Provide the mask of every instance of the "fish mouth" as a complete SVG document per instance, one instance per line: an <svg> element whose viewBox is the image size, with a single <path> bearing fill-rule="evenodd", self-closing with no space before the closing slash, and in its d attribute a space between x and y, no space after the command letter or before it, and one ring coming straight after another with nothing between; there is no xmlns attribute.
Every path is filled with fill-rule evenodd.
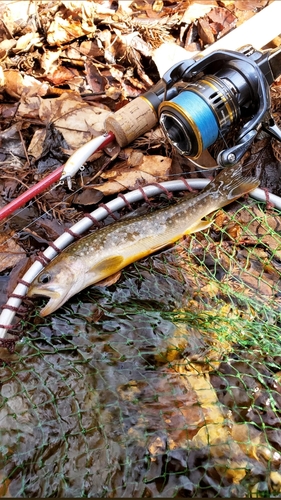
<svg viewBox="0 0 281 500"><path fill-rule="evenodd" d="M65 297L58 291L56 291L48 289L42 289L38 287L33 287L28 291L27 295L28 297L39 296L49 297L50 299L47 303L40 311L40 316L44 317L50 314L60 307L65 301Z"/></svg>

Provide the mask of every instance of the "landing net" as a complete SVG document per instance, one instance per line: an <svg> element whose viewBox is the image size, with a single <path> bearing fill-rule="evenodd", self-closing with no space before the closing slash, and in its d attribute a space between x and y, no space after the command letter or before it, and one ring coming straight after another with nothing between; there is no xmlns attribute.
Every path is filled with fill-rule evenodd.
<svg viewBox="0 0 281 500"><path fill-rule="evenodd" d="M107 288L91 287L70 300L61 309L44 319L38 315L43 302L34 306L22 321L22 339L11 354L1 347L0 390L0 492L1 497L179 497L279 497L281 493L281 380L280 295L281 273L281 212L250 200L243 200L215 213L209 230L185 238L169 249L126 268L119 282Z"/></svg>

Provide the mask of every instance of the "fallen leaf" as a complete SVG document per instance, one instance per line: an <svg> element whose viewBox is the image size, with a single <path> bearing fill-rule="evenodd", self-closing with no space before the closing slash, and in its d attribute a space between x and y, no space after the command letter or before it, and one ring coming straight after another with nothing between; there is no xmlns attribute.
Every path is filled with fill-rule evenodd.
<svg viewBox="0 0 281 500"><path fill-rule="evenodd" d="M123 43L124 43L125 47L129 48L130 47L135 49L139 52L146 57L150 57L152 49L151 45L146 42L140 37L138 32L134 32L129 34L123 34L119 31L119 36Z"/></svg>
<svg viewBox="0 0 281 500"><path fill-rule="evenodd" d="M21 74L18 70L11 69L4 72L4 88L7 93L12 97L16 99L18 99L21 97L24 86L23 82L23 78Z"/></svg>
<svg viewBox="0 0 281 500"><path fill-rule="evenodd" d="M4 271L5 269L14 267L25 255L24 251L16 242L13 237L13 232L6 232L0 235L0 272Z"/></svg>
<svg viewBox="0 0 281 500"><path fill-rule="evenodd" d="M13 35L19 31L22 30L29 25L29 26L33 32L34 28L33 19L37 16L36 8L36 4L30 4L30 0L18 0L20 1L8 2L4 3L5 10L1 13L1 17L10 35Z"/></svg>
<svg viewBox="0 0 281 500"><path fill-rule="evenodd" d="M9 155L17 155L23 158L25 157L25 153L20 135L19 131L21 130L21 124L15 122L14 124L2 131L0 131L0 150L2 153L4 152Z"/></svg>
<svg viewBox="0 0 281 500"><path fill-rule="evenodd" d="M116 15L122 19L124 19L125 16L131 16L133 12L132 8L130 6L130 2L129 4L128 0L119 0L118 3L118 8L116 12Z"/></svg>
<svg viewBox="0 0 281 500"><path fill-rule="evenodd" d="M77 95L71 95L65 93L56 99L45 99L40 102L39 114L40 118L44 123L48 122L52 123L57 130L61 132L63 136L70 148L77 149L95 136L99 135L104 132L104 121L110 112L98 106L93 106L85 102Z"/></svg>
<svg viewBox="0 0 281 500"><path fill-rule="evenodd" d="M97 39L104 44L104 57L106 61L110 64L115 64L116 62L114 45L111 40L112 35L110 30L106 29L102 31L100 31L97 35Z"/></svg>
<svg viewBox="0 0 281 500"><path fill-rule="evenodd" d="M198 33L203 42L207 44L211 44L214 43L215 39L213 32L209 23L206 19L199 19L198 22Z"/></svg>
<svg viewBox="0 0 281 500"><path fill-rule="evenodd" d="M204 423L204 414L198 403L197 395L188 382L188 378L183 375L181 376L172 369L164 367L155 373L151 372L145 379L137 380L131 380L130 383L119 386L117 390L122 400L126 402L126 407L130 409L134 423L127 433L137 439L139 443L145 445L151 433L159 431L165 433L169 449L173 449L187 446L188 442ZM161 448L161 443L155 442L151 443L151 439L147 443L154 454L158 443ZM149 434L144 433L148 426L150 430ZM138 399L138 405L134 404Z"/></svg>
<svg viewBox="0 0 281 500"><path fill-rule="evenodd" d="M40 63L42 69L45 70L45 74L47 75L53 71L57 66L57 64L54 64L59 60L61 53L61 49L56 47L55 49L48 49L44 48L44 52L41 58Z"/></svg>
<svg viewBox="0 0 281 500"><path fill-rule="evenodd" d="M54 85L58 86L67 83L74 78L79 75L78 71L74 68L68 68L64 66L60 66L52 72L47 75L46 74L46 79Z"/></svg>
<svg viewBox="0 0 281 500"><path fill-rule="evenodd" d="M236 16L231 13L228 9L221 7L216 7L209 12L207 17L214 23L217 23L221 25L225 28L228 25L232 25L236 20Z"/></svg>
<svg viewBox="0 0 281 500"><path fill-rule="evenodd" d="M37 96L31 96L33 97L25 96L24 99L21 99L18 109L18 115L20 118L31 119L39 119L39 110L41 103L41 97Z"/></svg>
<svg viewBox="0 0 281 500"><path fill-rule="evenodd" d="M268 442L267 439L266 434L255 427L247 423L239 423L241 424L233 423L231 430L231 434L234 441L238 443L241 449L246 455L259 461L262 459L269 462L280 462L281 456Z"/></svg>
<svg viewBox="0 0 281 500"><path fill-rule="evenodd" d="M81 43L79 50L80 52L85 55L89 58L97 58L103 56L103 52L102 48L98 46L96 40L86 40Z"/></svg>
<svg viewBox="0 0 281 500"><path fill-rule="evenodd" d="M268 0L236 0L235 3L235 8L243 11L247 11L251 10L256 12L257 11L266 6L268 2Z"/></svg>
<svg viewBox="0 0 281 500"><path fill-rule="evenodd" d="M134 168L134 169L126 167L121 169L112 169L101 174L101 178L108 179L107 183L94 185L95 189L99 190L105 195L114 194L122 191L125 189L136 189L137 187L155 182L159 182L167 179L169 175L172 162L171 158L163 157L158 155L150 156L144 156L138 160L136 155L133 155L133 161L138 164Z"/></svg>
<svg viewBox="0 0 281 500"><path fill-rule="evenodd" d="M36 159L40 158L42 156L44 149L44 142L47 134L46 129L37 129L34 134L28 148L28 153Z"/></svg>
<svg viewBox="0 0 281 500"><path fill-rule="evenodd" d="M17 42L16 40L12 39L5 39L0 42L0 50L9 51L15 46L16 46Z"/></svg>
<svg viewBox="0 0 281 500"><path fill-rule="evenodd" d="M86 61L85 65L87 82L93 93L100 93L104 92L106 84L107 84L107 79L103 76L102 75L96 65L94 64L90 61Z"/></svg>
<svg viewBox="0 0 281 500"><path fill-rule="evenodd" d="M55 17L50 26L47 33L47 40L50 46L55 45L59 46L85 35L92 34L96 31L96 27L93 21L90 17L86 19L81 20L77 20L60 17L59 12ZM71 6L72 2L67 5L67 11ZM87 8L84 6L80 3L80 8ZM85 3L91 3L86 1L85 1ZM77 19L77 15L74 17Z"/></svg>
<svg viewBox="0 0 281 500"><path fill-rule="evenodd" d="M91 189L84 188L84 189L81 193L77 193L73 198L73 203L82 205L86 206L88 205L92 205L98 203L103 197L103 196L102 192L96 189L91 188Z"/></svg>
<svg viewBox="0 0 281 500"><path fill-rule="evenodd" d="M280 493L281 491L281 476L280 472L274 471L273 471L270 473L271 487L274 493Z"/></svg>
<svg viewBox="0 0 281 500"><path fill-rule="evenodd" d="M163 0L155 0L152 7L153 11L157 12L158 13L162 11L164 5Z"/></svg>
<svg viewBox="0 0 281 500"><path fill-rule="evenodd" d="M10 492L9 487L11 480L7 478L1 473L0 474L0 497L3 498L12 498L12 496Z"/></svg>
<svg viewBox="0 0 281 500"><path fill-rule="evenodd" d="M144 172L135 171L129 171L118 175L118 180L110 180L104 184L98 185L98 184L94 186L97 190L101 191L105 196L115 194L123 191L129 189L129 190L136 189L141 186L147 185L156 181L155 177L149 174Z"/></svg>
<svg viewBox="0 0 281 500"><path fill-rule="evenodd" d="M36 46L38 47L42 46L43 37L40 37L38 33L30 32L26 33L26 34L21 36L17 41L16 46L12 50L16 53L29 51L32 47Z"/></svg>

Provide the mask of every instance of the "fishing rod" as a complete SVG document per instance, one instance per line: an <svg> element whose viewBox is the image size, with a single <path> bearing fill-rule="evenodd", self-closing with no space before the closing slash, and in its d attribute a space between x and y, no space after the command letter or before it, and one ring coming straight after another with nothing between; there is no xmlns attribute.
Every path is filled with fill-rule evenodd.
<svg viewBox="0 0 281 500"><path fill-rule="evenodd" d="M203 151L222 138L240 122L244 122L232 147L222 150L217 157L217 164L222 167L237 163L249 148L261 129L281 142L281 131L276 124L270 110L270 85L281 75L281 48L259 52L251 46L247 46L237 51L217 50L198 60L188 59L176 64L166 72L156 85L105 119L106 134L93 139L77 150L67 161L65 165L61 166L6 206L0 209L0 221L55 182L67 180L68 185L71 189L71 179L93 153L116 140L120 147L124 147L153 128L159 122L168 141L181 155L195 159L199 158Z"/></svg>
<svg viewBox="0 0 281 500"><path fill-rule="evenodd" d="M174 50L173 58L180 61L166 71L161 80L147 93L128 104L107 121L106 130L112 134L108 143L116 139L120 145L129 143L152 128L159 120L168 140L183 154L196 157L203 148L225 134L248 106L255 115L255 107L260 106L256 119L256 126L260 119L270 133L280 139L280 134L274 125L269 111L270 107L268 86L279 75L280 59L278 52L266 55L262 61L262 54L249 47L237 57L237 53L224 50L236 47L239 39L240 45L247 44L250 37L252 45L259 49L280 33L281 2L274 0L270 4L253 17L197 55L202 58L197 61L189 59L190 54L177 46L178 52L186 54L183 62ZM101 144L96 150L95 142L90 141L70 157L66 164L65 169L61 166L44 179L0 210L0 221L22 206L33 197L49 187L53 182L62 181L67 177L69 186L71 185L70 179L95 151L106 146ZM220 164L235 163L255 138L255 123L251 120L247 130L243 129L238 137L238 147L233 151L222 152L219 160ZM218 62L215 54L219 54L221 69L226 62L228 66L227 74L214 74L214 67ZM201 82L205 87L200 89L200 70L215 77L216 81ZM180 80L190 87L180 89ZM231 61L239 63L235 67L231 69ZM212 101L212 84L216 95ZM161 56L161 67L167 59ZM194 78L199 81L196 86L192 86ZM162 105L159 118L157 113L160 104ZM246 75L243 74L243 54ZM168 92L170 101L167 105ZM255 62L256 56L261 59ZM241 91L241 95L236 94Z"/></svg>
<svg viewBox="0 0 281 500"><path fill-rule="evenodd" d="M104 147L115 139L122 148L149 130L159 122L168 140L177 151L184 156L197 159L203 151L236 127L242 124L234 147L227 148L219 153L216 166L225 167L239 161L250 146L261 129L281 142L281 132L275 123L270 111L270 86L281 73L281 49L258 51L250 45L237 51L217 50L200 59L186 59L173 65L151 89L110 116L105 121L106 134L94 139L75 152L69 159L50 179L66 180L71 188L71 179L93 152ZM4 338L7 331L13 328L12 321L29 285L42 269L46 263L92 225L94 221L102 220L111 212L121 208L127 204L149 195L154 195L164 190L188 189L184 181L171 181L157 186L148 186L119 197L93 212L74 225L43 252L43 256L33 264L16 287L0 315L0 338ZM280 198L256 188L251 195L262 201L269 201L281 209ZM205 179L193 179L188 182L190 186L199 189L209 182Z"/></svg>

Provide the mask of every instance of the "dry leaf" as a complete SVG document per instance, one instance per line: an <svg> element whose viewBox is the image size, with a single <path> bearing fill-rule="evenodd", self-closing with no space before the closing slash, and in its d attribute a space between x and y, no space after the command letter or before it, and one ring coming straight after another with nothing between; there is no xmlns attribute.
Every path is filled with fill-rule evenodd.
<svg viewBox="0 0 281 500"><path fill-rule="evenodd" d="M17 41L15 48L13 49L15 53L29 51L32 47L36 46L38 47L42 46L43 37L39 37L38 33L30 32L26 33L26 34L21 36Z"/></svg>
<svg viewBox="0 0 281 500"><path fill-rule="evenodd" d="M116 15L123 20L125 18L132 15L133 11L130 6L130 2L127 1L129 0L119 0L118 3L118 9L115 14Z"/></svg>
<svg viewBox="0 0 281 500"><path fill-rule="evenodd" d="M89 205L93 205L99 202L103 198L103 194L99 191L95 189L92 189L88 188L88 189L84 188L84 190L80 193L75 194L73 198L73 203L82 205L86 206Z"/></svg>
<svg viewBox="0 0 281 500"><path fill-rule="evenodd" d="M127 34L123 34L119 31L119 37L120 39L124 44L127 49L130 47L135 49L137 50L146 57L150 57L152 49L151 45L147 43L140 37L138 32L134 32Z"/></svg>
<svg viewBox="0 0 281 500"><path fill-rule="evenodd" d="M90 58L97 58L103 56L103 50L98 45L96 41L94 40L86 40L81 43L81 44L79 48L79 51L83 54Z"/></svg>
<svg viewBox="0 0 281 500"><path fill-rule="evenodd" d="M266 6L268 2L268 0L237 0L233 3L235 3L235 8L240 10L247 11L253 11L255 12Z"/></svg>
<svg viewBox="0 0 281 500"><path fill-rule="evenodd" d="M281 476L280 472L274 471L273 470L270 474L270 478L272 485L272 489L276 494L276 492L280 493L281 491Z"/></svg>
<svg viewBox="0 0 281 500"><path fill-rule="evenodd" d="M93 93L100 93L104 92L106 84L107 84L107 79L103 76L101 74L97 66L90 61L86 61L85 66L86 72L87 82L90 88L92 89ZM123 77L123 72L122 75Z"/></svg>
<svg viewBox="0 0 281 500"><path fill-rule="evenodd" d="M107 29L106 30L100 31L97 35L97 39L101 41L103 43L104 47L104 57L106 61L110 64L114 64L116 63L115 54L115 50L114 45L111 41L111 31Z"/></svg>
<svg viewBox="0 0 281 500"><path fill-rule="evenodd" d="M86 103L77 95L71 95L65 93L56 99L47 99L41 100L39 112L40 119L45 123L50 122L59 130L70 147L76 149L83 145L88 141L92 139L94 135L99 135L104 132L104 121L110 112L97 106L92 106Z"/></svg>
<svg viewBox="0 0 281 500"><path fill-rule="evenodd" d="M56 69L50 74L46 75L46 79L54 85L57 86L67 83L79 75L78 71L74 68L68 68L64 66L61 66Z"/></svg>
<svg viewBox="0 0 281 500"><path fill-rule="evenodd" d="M12 35L23 29L25 27L30 23L30 28L34 30L34 26L31 20L35 18L37 14L36 11L36 5L32 3L28 0L18 0L20 1L8 2L4 2L3 5L5 9L1 14L1 17L9 33Z"/></svg>
<svg viewBox="0 0 281 500"><path fill-rule="evenodd" d="M7 478L5 478L5 475L1 473L0 474L0 497L3 498L12 498L12 496L10 492L9 487L11 480Z"/></svg>
<svg viewBox="0 0 281 500"><path fill-rule="evenodd" d="M18 70L11 69L4 72L4 87L6 92L12 97L16 99L20 99L24 86L23 82L23 78L21 74Z"/></svg>
<svg viewBox="0 0 281 500"><path fill-rule="evenodd" d="M110 180L104 184L93 186L98 190L102 192L105 196L110 195L121 192L125 190L129 190L136 189L140 186L143 186L157 181L154 176L144 172L136 171L127 171L117 176L117 180Z"/></svg>
<svg viewBox="0 0 281 500"><path fill-rule="evenodd" d="M105 195L114 194L122 191L126 189L136 189L137 187L156 182L160 182L167 179L169 175L172 162L171 158L163 157L158 155L152 156L144 156L141 158L136 159L136 155L132 155L132 161L136 163L142 162L133 169L129 168L119 169L113 169L101 174L101 177L105 179L110 179L105 183L100 185L95 185L94 187Z"/></svg>
<svg viewBox="0 0 281 500"><path fill-rule="evenodd" d="M15 155L22 157L25 157L25 154L21 138L19 132L21 128L21 124L15 123L9 127L4 130L0 132L0 138L1 152L3 153Z"/></svg>
<svg viewBox="0 0 281 500"><path fill-rule="evenodd" d="M36 130L29 145L28 150L29 155L33 156L36 160L42 156L44 148L44 143L46 136L46 129L39 129L37 130Z"/></svg>
<svg viewBox="0 0 281 500"><path fill-rule="evenodd" d="M45 71L46 75L47 75L53 71L57 66L57 64L55 64L58 60L61 54L61 49L59 48L55 48L57 49L45 49L40 61L41 67Z"/></svg>
<svg viewBox="0 0 281 500"><path fill-rule="evenodd" d="M25 255L25 253L21 247L17 244L13 238L13 232L6 232L0 235L0 272L1 272L8 268L11 268L17 264Z"/></svg>
<svg viewBox="0 0 281 500"><path fill-rule="evenodd" d="M203 42L207 44L211 44L214 43L215 39L213 32L209 23L206 19L199 19L198 24L198 33Z"/></svg>
<svg viewBox="0 0 281 500"><path fill-rule="evenodd" d="M95 33L96 27L94 24L90 25L83 23L83 27L80 21L75 21L72 19L64 19L58 16L56 16L54 20L51 24L48 30L47 36L47 40L50 45L62 45L75 39L88 34Z"/></svg>
<svg viewBox="0 0 281 500"><path fill-rule="evenodd" d="M41 98L38 96L30 97L28 96L21 100L21 101L18 108L18 114L19 118L23 118L27 120L30 119L39 119L39 111L41 103Z"/></svg>
<svg viewBox="0 0 281 500"><path fill-rule="evenodd" d="M247 423L239 424L235 423L232 425L231 432L232 438L237 442L242 450L246 455L259 461L260 461L261 457L267 461L271 461L280 462L281 456L272 446L270 446L267 440L266 435L263 431L258 430L256 427L252 426Z"/></svg>

